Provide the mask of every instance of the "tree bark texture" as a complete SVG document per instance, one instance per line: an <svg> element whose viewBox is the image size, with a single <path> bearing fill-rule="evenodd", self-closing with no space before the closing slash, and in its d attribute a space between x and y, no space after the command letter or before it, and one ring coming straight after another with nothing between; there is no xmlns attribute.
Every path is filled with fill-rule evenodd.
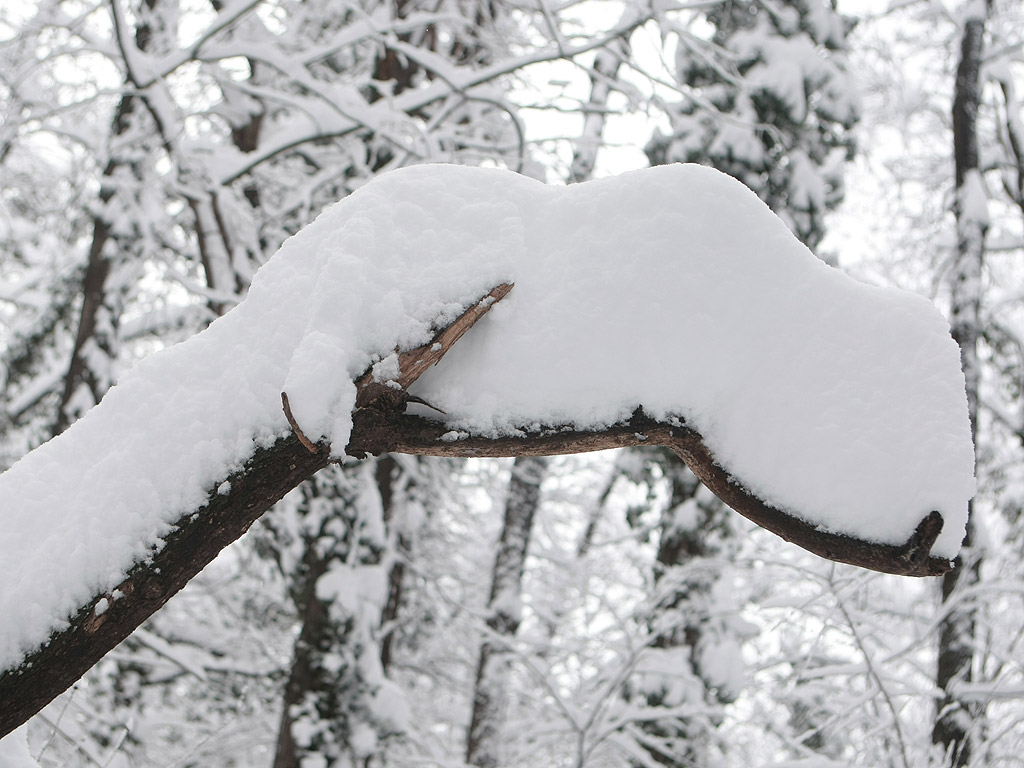
<svg viewBox="0 0 1024 768"><path fill-rule="evenodd" d="M388 596L381 615L380 657L383 669L386 674L393 662L397 627L401 610L405 601L406 579L406 567L413 554L413 542L407 519L398 520L396 514L398 505L410 503L411 497L419 495L420 473L422 466L418 466L416 472L405 470L393 456L388 455L378 458L376 476L384 513L384 521L388 531L391 559L388 571Z"/></svg>
<svg viewBox="0 0 1024 768"><path fill-rule="evenodd" d="M314 547L306 547L304 562L304 582L300 585L291 584L293 588L300 587L296 606L301 624L300 633L295 644L288 680L285 687L282 705L282 712L274 757L273 768L299 768L299 751L292 733L293 717L293 708L302 702L306 692L315 689L315 674L312 652L320 644L326 619L326 608L323 602L316 599L315 591L316 581L326 570L326 560L318 558Z"/></svg>
<svg viewBox="0 0 1024 768"><path fill-rule="evenodd" d="M504 710L508 692L508 675L510 648L520 623L522 581L534 517L540 503L540 488L547 469L548 458L521 456L514 460L509 485L502 530L498 543L487 610L487 632L481 645L466 747L466 763L479 768L496 768L500 765L499 752Z"/></svg>
<svg viewBox="0 0 1024 768"><path fill-rule="evenodd" d="M982 86L980 76L986 17L971 15L964 24L952 112L955 172L957 247L952 273L951 300L951 331L960 348L962 365L965 377L971 432L976 444L980 369L978 351L983 264L987 223L977 210L977 201L970 198L972 174L980 187L980 171L977 122ZM957 568L945 574L942 583L942 605L950 605L939 627L936 685L944 694L938 702L932 737L946 752L950 765L959 768L970 763L972 752L971 733L981 714L975 705L959 700L953 690L957 683L972 681L976 624L973 605L960 595L980 580L980 561L973 548L973 501L969 507L967 534Z"/></svg>
<svg viewBox="0 0 1024 768"><path fill-rule="evenodd" d="M293 435L257 452L241 471L228 478L232 492L220 496L214 491L204 506L183 517L166 537L164 547L149 560L133 567L125 580L107 595L98 595L69 619L68 627L51 635L48 643L28 655L20 666L0 672L0 736L12 731L79 679L85 672L173 596L226 546L241 536L253 522L297 484L328 463L327 453L309 453Z"/></svg>

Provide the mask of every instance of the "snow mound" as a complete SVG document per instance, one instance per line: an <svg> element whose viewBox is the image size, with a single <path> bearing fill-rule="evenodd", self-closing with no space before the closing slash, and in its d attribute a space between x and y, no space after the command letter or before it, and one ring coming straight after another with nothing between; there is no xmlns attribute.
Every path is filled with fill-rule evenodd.
<svg viewBox="0 0 1024 768"><path fill-rule="evenodd" d="M340 456L350 435L355 377L399 347L413 347L500 282L513 281L516 287L418 383L416 394L447 412L451 429L500 436L543 424L595 429L627 418L638 405L655 418L679 417L700 432L722 465L754 494L827 530L881 543L902 544L926 514L937 509L947 521L932 554L951 558L960 546L973 487L973 455L958 351L939 312L920 296L860 284L816 259L750 191L725 175L700 166L666 166L570 187L550 187L506 171L423 165L382 176L328 210L295 237L257 274L246 301L195 338L144 360L71 430L25 457L0 478L0 617L0 668L14 665L91 597L108 591L155 548L177 518L198 508L256 449L288 431L279 393L287 391L299 427L312 439L327 439Z"/></svg>

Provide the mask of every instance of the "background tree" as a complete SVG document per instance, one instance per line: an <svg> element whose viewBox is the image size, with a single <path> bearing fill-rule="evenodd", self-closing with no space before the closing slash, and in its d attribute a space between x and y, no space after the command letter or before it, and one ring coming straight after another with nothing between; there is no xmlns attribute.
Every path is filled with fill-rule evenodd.
<svg viewBox="0 0 1024 768"><path fill-rule="evenodd" d="M846 66L847 36L854 22L836 11L835 5L814 0L781 3L725 2L709 6L702 19L713 31L708 38L693 33L691 24L667 24L676 41L675 66L682 99L668 107L671 131L656 133L645 149L652 163L695 162L711 165L739 179L762 198L809 247L816 250L825 232L825 215L842 201L844 165L855 148L852 130L859 116L858 100Z"/></svg>
<svg viewBox="0 0 1024 768"><path fill-rule="evenodd" d="M70 338L72 363L66 377L30 381L30 406L58 400L54 420L58 431L100 398L138 348L190 334L238 300L259 264L319 209L376 172L433 157L469 161L505 157L514 167L522 164L525 149L515 113L490 83L533 61L572 55L560 46L501 64L508 40L483 28L500 22L495 8L469 10L466 19L448 9L379 6L368 18L361 9L311 3L280 6L273 17L256 13L256 4L214 4L206 10L169 3L125 7L85 6L78 17L65 17L58 6L40 5L5 49L20 67L25 50L47 51L24 77L11 77L10 104L22 104L23 132L11 131L12 161L35 141L57 141L93 163L103 179L82 286L77 322L70 322L71 305L42 313L43 331L27 330L24 355L53 357ZM337 558L362 557L345 525L364 518L344 477L334 474L332 483L308 491L303 523L334 534L297 536L308 545L303 568L282 568L283 588L314 621L302 625L324 641L310 644L300 632L299 651L315 646L320 659L372 657L366 646L378 640L374 620L357 631L339 601L318 597L316 576ZM90 693L120 704L103 704L113 737L98 729L101 743L117 738L122 749L134 743L131 724L142 713L142 689L177 682L152 675L153 665L144 652L98 675L112 684L89 686ZM337 685L298 652L289 679L285 722L308 695L334 697L321 715L323 733L352 734L340 711L357 711L361 682L339 692ZM98 83L113 69L124 84L123 93L92 84L95 95L77 102L58 90L52 106L27 97L40 73L50 78L60 56L79 57ZM67 118L85 113L101 98L114 105L107 162L86 138L68 130ZM12 446L20 429L29 447L48 428L30 422L14 375L7 378ZM399 464L383 462L377 495L393 496L390 485L406 486ZM294 558L294 538L265 536L264 546L279 562ZM380 606L388 622L396 622L402 589L402 574L394 572L386 606ZM369 556L402 567L389 549L401 535L378 540ZM172 648L183 633L153 624L145 632ZM324 742L310 747L337 760L339 749ZM451 81L449 66L465 67L467 75ZM285 727L279 754L291 751ZM524 30L540 19L521 18ZM433 83L429 95L412 90ZM350 664L350 674L359 676L360 664ZM637 22L624 16L623 30ZM404 92L408 104L393 103Z"/></svg>
<svg viewBox="0 0 1024 768"><path fill-rule="evenodd" d="M964 21L959 63L957 67L952 112L954 170L954 213L956 218L957 246L951 272L951 325L953 337L960 346L973 436L977 442L977 428L980 367L978 359L985 238L988 227L987 197L981 172L978 138L978 113L981 102L981 71L987 7L982 13L972 9ZM956 695L955 685L974 681L975 636L977 629L973 606L962 602L963 592L978 584L981 565L974 547L974 524L968 526L960 569L943 577L942 596L947 611L940 626L936 682L943 694L936 717L933 738L949 756L951 764L958 767L970 764L973 745L971 735L978 727L975 721L977 713Z"/></svg>
<svg viewBox="0 0 1024 768"><path fill-rule="evenodd" d="M508 89L541 61L559 60L587 78L576 99L587 104L562 153L576 180L609 172L611 125L624 113L667 116L648 149L652 162L688 158L737 174L785 217L801 237L872 278L909 286L948 302L954 253L950 159L952 72L964 28L914 5L850 25L826 5L737 3L695 9L658 7L656 23L631 34L647 11L625 3L606 30L565 8L295 3L204 5L162 0L155 5L42 3L1 19L0 238L0 462L8 464L88 406L139 355L192 334L240 299L256 266L323 207L383 170L428 160L499 164L559 180L566 175L522 130L530 112L512 103ZM683 513L720 521L680 467L652 462L638 484L584 459L553 461L543 508L533 525L500 748L512 764L649 765L674 737L677 763L703 755L733 766L812 758L823 764L941 765L944 758L929 750L940 618L934 595L804 559L758 533L725 539L679 524ZM271 764L277 745L285 689L299 666L303 605L328 618L321 674L340 657L339 675L308 686L309 754L341 764L352 753L385 764L461 761L469 724L480 617L499 522L478 511L504 486L495 466L380 460L374 469L334 474L286 500L257 537L234 548L97 669L84 686L43 712L30 733L43 765ZM1006 536L976 543L984 589L967 590L949 604L969 610L975 626L969 649L974 676L946 686L950 705L987 711L989 726L968 728L971 764L995 765L1020 751L1020 511L1021 382L1019 150L1019 8L991 8L979 103L978 165L991 209L978 322L980 514ZM863 221L829 241L824 211L839 201L857 106L844 53L867 80L858 185L871 173L884 180L872 220L886 223L884 237ZM722 706L718 683L693 665L701 647L728 631L743 639L748 673L734 705ZM352 606L311 579L302 560L373 573L376 601ZM85 283L98 221L110 229L98 253L112 265L94 309L96 335L82 337ZM672 72L644 62L651 35L663 35ZM685 655L677 680L651 670L655 659ZM857 261L857 245L871 235L887 262ZM412 717L383 717L378 702L398 690L391 715L406 704ZM88 375L68 390L70 362L76 354ZM567 109L549 90L532 108ZM125 100L133 105L120 135L117 120ZM966 765L968 752L956 745L949 754ZM737 604L721 602L725 585Z"/></svg>

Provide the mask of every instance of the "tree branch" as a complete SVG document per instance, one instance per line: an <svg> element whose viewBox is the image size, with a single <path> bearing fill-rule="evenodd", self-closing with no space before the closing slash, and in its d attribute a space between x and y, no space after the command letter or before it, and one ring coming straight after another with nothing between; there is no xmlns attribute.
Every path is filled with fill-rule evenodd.
<svg viewBox="0 0 1024 768"><path fill-rule="evenodd" d="M53 633L45 645L28 654L17 668L0 671L0 736L6 735L62 693L197 575L222 549L245 533L250 525L294 487L331 462L330 445L312 443L304 437L292 418L286 395L282 394L286 417L294 431L265 448L257 448L242 470L233 474L212 489L204 505L181 516L163 538L164 547L128 572L126 579L108 594L96 595L79 609L64 628ZM374 379L372 367L356 381L363 399L357 413L373 413L385 418L396 409L403 410L407 397L404 390L442 357L467 330L513 287L502 283L441 330L427 344L399 355L398 391ZM359 443L359 435L353 432L353 443Z"/></svg>
<svg viewBox="0 0 1024 768"><path fill-rule="evenodd" d="M923 519L909 541L902 545L881 544L825 531L801 519L797 513L779 509L758 498L722 468L705 444L701 435L681 422L670 423L654 420L638 408L629 421L598 431L584 431L562 428L525 432L521 436L490 438L455 432L442 423L407 414L386 416L374 411L356 411L349 451L373 454L388 452L454 457L498 457L559 455L642 445L667 447L675 452L711 491L737 512L788 541L825 558L882 572L908 576L936 576L951 570L950 560L930 556L930 550L942 527L942 516L934 511Z"/></svg>
<svg viewBox="0 0 1024 768"><path fill-rule="evenodd" d="M98 595L69 619L67 627L52 634L47 644L27 655L19 667L0 672L0 737L12 731L77 681L90 668L161 607L222 550L248 530L251 524L290 490L330 462L327 450L311 453L291 434L267 448L259 449L242 470L227 478L228 486L219 486L227 492L212 491L204 506L180 518L166 537L164 547L147 561L131 568L126 579L107 595Z"/></svg>
<svg viewBox="0 0 1024 768"><path fill-rule="evenodd" d="M454 431L447 424L405 413L408 387L447 352L470 327L513 288L503 283L438 332L428 344L398 355L398 376L381 381L372 368L357 379L357 401L347 456L394 453L463 457L536 456L575 453L639 445L664 446L674 450L714 493L739 513L789 541L823 557L889 573L916 576L937 575L949 570L950 561L929 556L930 549L942 527L942 517L935 511L926 517L906 545L877 544L821 530L788 511L779 509L754 496L721 467L698 433L680 421L656 421L638 408L628 421L595 432L564 427L524 431L517 437L484 437ZM130 570L124 581L108 594L95 596L42 646L28 654L19 667L0 671L0 736L11 732L65 690L176 593L226 546L242 535L252 523L295 486L331 462L331 446L309 442L289 416L294 431L267 447L258 447L244 467L211 490L203 506L182 515L163 539L163 547Z"/></svg>

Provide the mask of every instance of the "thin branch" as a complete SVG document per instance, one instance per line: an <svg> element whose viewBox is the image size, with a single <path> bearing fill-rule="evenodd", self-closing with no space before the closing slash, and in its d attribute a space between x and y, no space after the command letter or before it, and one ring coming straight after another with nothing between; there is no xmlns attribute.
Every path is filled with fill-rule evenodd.
<svg viewBox="0 0 1024 768"><path fill-rule="evenodd" d="M159 71L155 72L144 82L139 83L140 88L148 88L164 80L186 63L199 59L202 48L217 34L233 24L260 4L264 0L248 0L248 2L240 2L235 7L226 9L220 12L210 25L187 50L182 50L163 62ZM116 0L112 0L116 7Z"/></svg>
<svg viewBox="0 0 1024 768"><path fill-rule="evenodd" d="M498 457L560 455L642 445L667 447L674 451L714 494L736 511L760 526L805 549L828 559L897 575L922 576L942 575L952 567L948 559L931 557L930 550L942 527L942 516L937 512L928 513L905 545L893 545L862 541L846 535L827 532L754 496L719 464L698 433L679 420L668 422L654 420L638 408L628 421L596 431L580 430L569 427L553 427L524 431L517 437L484 437L451 430L446 424L406 414L392 414L385 420L380 413L367 409L356 411L351 441L346 451L353 455L392 452L452 457Z"/></svg>
<svg viewBox="0 0 1024 768"><path fill-rule="evenodd" d="M430 86L407 91L393 101L393 110L412 115L429 105L445 98L452 92L464 93L473 88L494 81L532 65L573 57L605 46L618 37L627 36L651 17L646 13L637 16L600 37L568 50L564 54L555 47L543 49L508 62L503 62L467 72L461 81L448 84L436 79ZM230 184L276 156L309 142L332 138L341 138L361 129L375 130L374 126L357 122L337 126L332 129L324 130L316 126L305 134L290 133L288 139L246 156L245 161L227 169L214 183L224 185ZM423 56L421 49L417 55Z"/></svg>

